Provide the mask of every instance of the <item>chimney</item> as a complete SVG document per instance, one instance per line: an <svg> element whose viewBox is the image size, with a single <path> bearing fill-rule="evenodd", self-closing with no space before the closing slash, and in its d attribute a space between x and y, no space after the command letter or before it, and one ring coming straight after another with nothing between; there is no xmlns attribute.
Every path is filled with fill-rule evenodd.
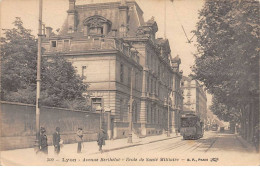
<svg viewBox="0 0 260 169"><path fill-rule="evenodd" d="M46 36L45 33L45 24L42 24L43 28L42 26L42 35L45 36Z"/></svg>
<svg viewBox="0 0 260 169"><path fill-rule="evenodd" d="M120 31L119 29L120 36L123 35L121 36L125 36L128 30L128 15L129 7L127 5L125 0L121 0L120 6L118 7L119 9L119 27Z"/></svg>
<svg viewBox="0 0 260 169"><path fill-rule="evenodd" d="M172 67L174 71L179 71L179 66L181 63L181 58L180 60L179 55L177 55L177 56L172 59L171 58Z"/></svg>
<svg viewBox="0 0 260 169"><path fill-rule="evenodd" d="M50 27L46 27L46 37L49 38L50 38L52 32L52 28Z"/></svg>
<svg viewBox="0 0 260 169"><path fill-rule="evenodd" d="M69 11L75 10L75 4L76 0L69 0Z"/></svg>
<svg viewBox="0 0 260 169"><path fill-rule="evenodd" d="M76 29L76 19L77 21L76 16L77 10L76 12L75 6L76 0L69 0L69 10L67 11L68 15L68 33L73 33Z"/></svg>

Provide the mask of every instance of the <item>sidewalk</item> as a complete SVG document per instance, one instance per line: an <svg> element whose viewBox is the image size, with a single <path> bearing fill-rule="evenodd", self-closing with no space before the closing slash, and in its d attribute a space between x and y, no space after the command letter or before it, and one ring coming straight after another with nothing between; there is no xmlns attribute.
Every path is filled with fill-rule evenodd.
<svg viewBox="0 0 260 169"><path fill-rule="evenodd" d="M42 165L46 165L47 159L53 158L63 160L63 158L80 158L85 157L98 156L102 154L98 150L98 146L96 141L92 141L90 142L84 142L83 144L82 153L78 154L77 151L77 143L63 145L60 153L58 156L54 154L54 147L49 145L48 150L48 156L41 154L36 156L33 148L20 149L4 151L1 152L1 165ZM112 140L107 140L103 148L103 155L109 154L109 152L127 148L141 145L148 144L165 140L172 139L179 137L172 133L170 137L167 137L164 133L164 135L149 136L144 138L133 138L133 143L127 143L127 138ZM52 163L53 165L57 163Z"/></svg>
<svg viewBox="0 0 260 169"><path fill-rule="evenodd" d="M236 134L236 137L244 148L249 152L253 152L260 153L260 152L257 152L256 148L251 144L249 143L243 138L238 134Z"/></svg>

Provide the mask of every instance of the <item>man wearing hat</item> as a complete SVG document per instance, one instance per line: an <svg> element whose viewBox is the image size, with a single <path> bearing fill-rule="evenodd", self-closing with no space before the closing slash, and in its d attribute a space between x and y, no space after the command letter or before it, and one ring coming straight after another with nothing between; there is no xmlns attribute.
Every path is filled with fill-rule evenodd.
<svg viewBox="0 0 260 169"><path fill-rule="evenodd" d="M48 154L48 147L47 138L46 131L44 127L41 127L40 132L41 130L40 137L40 151L44 153L44 154Z"/></svg>
<svg viewBox="0 0 260 169"><path fill-rule="evenodd" d="M58 127L56 127L56 130L53 135L53 142L55 153L58 154L60 153L60 140L61 142L60 135L60 128Z"/></svg>
<svg viewBox="0 0 260 169"><path fill-rule="evenodd" d="M104 144L105 146L105 141L106 135L104 130L102 129L101 128L98 134L97 142L99 147L99 151L102 153L103 152L102 147Z"/></svg>
<svg viewBox="0 0 260 169"><path fill-rule="evenodd" d="M77 152L77 153L81 153L83 138L83 132L82 128L78 128L78 130L76 134L77 134L76 139L78 143Z"/></svg>

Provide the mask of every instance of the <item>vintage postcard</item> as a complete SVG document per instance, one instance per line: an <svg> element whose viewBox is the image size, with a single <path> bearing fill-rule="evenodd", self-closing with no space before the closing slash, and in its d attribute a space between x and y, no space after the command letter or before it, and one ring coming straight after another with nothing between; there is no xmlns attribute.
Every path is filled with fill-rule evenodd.
<svg viewBox="0 0 260 169"><path fill-rule="evenodd" d="M1 70L1 127L0 165L5 166L209 166L260 166L259 144L259 0L253 0L0 0Z"/></svg>

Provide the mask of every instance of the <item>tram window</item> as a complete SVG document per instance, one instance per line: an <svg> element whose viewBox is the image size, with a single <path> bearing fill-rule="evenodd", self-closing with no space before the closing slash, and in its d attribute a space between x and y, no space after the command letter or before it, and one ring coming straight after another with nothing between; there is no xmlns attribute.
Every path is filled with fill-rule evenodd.
<svg viewBox="0 0 260 169"><path fill-rule="evenodd" d="M194 118L182 118L181 121L181 126L184 127L194 127L196 124L197 120Z"/></svg>

